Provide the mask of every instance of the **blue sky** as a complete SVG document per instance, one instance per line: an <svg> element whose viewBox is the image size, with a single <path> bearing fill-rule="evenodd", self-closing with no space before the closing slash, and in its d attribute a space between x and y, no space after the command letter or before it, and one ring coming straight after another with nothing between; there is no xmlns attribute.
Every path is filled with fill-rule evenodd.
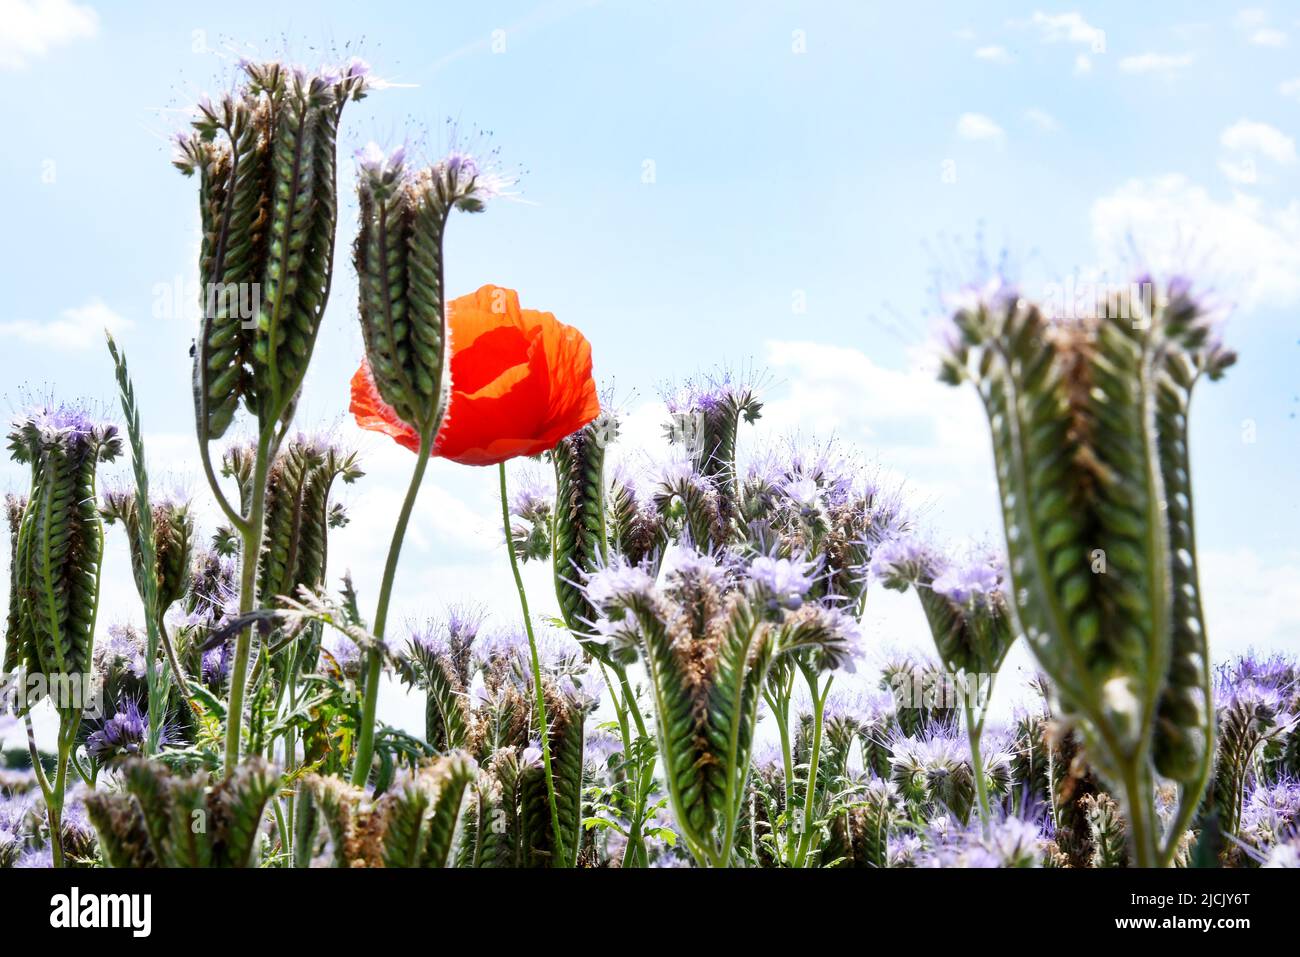
<svg viewBox="0 0 1300 957"><path fill-rule="evenodd" d="M770 370L769 413L746 440L751 449L796 429L806 438L835 436L906 483L924 521L945 536L999 536L986 434L971 395L933 384L924 346L941 312L939 293L982 276L981 258L1006 260L1028 290L1068 277L1125 279L1138 264L1189 271L1231 315L1225 335L1242 357L1225 382L1202 389L1194 414L1193 447L1200 539L1212 639L1221 654L1252 644L1294 648L1300 629L1300 499L1295 494L1300 436L1300 214L1295 137L1300 130L1300 15L1281 4L1250 8L1208 3L974 4L545 2L468 5L231 2L191 11L174 4L0 0L0 108L7 147L0 154L0 278L0 369L9 406L22 406L24 388L113 401L112 373L98 330L111 324L128 354L140 394L153 472L205 492L197 473L188 386L197 234L196 185L171 169L166 141L198 94L228 86L239 54L285 56L311 65L359 52L391 86L347 108L340 151L407 140L430 157L446 146L444 119L490 130L506 164L523 169L521 199L452 221L447 283L455 295L495 281L587 333L599 378L613 383L629 419L621 455L637 462L657 443L657 385L722 364ZM419 617L467 595L496 603L509 595L489 473L435 462L422 495L398 584L400 614ZM346 496L355 519L332 552L371 597L410 455L344 422L347 380L361 354L351 263L340 254L333 294L298 417L304 427L332 427L362 450L370 475ZM882 596L867 621L882 645L923 640L917 610ZM105 618L135 613L129 575L120 559L105 580ZM340 251L354 236L355 206L348 198L340 217ZM546 607L545 575L533 570L534 600ZM16 486L19 473L6 462L0 481Z"/></svg>

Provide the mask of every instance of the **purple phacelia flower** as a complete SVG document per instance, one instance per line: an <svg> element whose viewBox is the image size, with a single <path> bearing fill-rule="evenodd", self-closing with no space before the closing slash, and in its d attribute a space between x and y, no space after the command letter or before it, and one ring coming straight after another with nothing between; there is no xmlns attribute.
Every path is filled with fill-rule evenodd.
<svg viewBox="0 0 1300 957"><path fill-rule="evenodd" d="M1269 868L1300 868L1300 838L1295 838L1288 842L1276 845L1270 850L1268 856L1260 867Z"/></svg>
<svg viewBox="0 0 1300 957"><path fill-rule="evenodd" d="M211 688L218 689L223 688L230 674L232 662L233 642L227 641L204 652L202 656L201 667L201 676L204 683Z"/></svg>
<svg viewBox="0 0 1300 957"><path fill-rule="evenodd" d="M107 639L99 641L94 650L94 659L101 673L119 668L129 673L138 679L143 679L147 672L145 637L130 625L114 623L107 628Z"/></svg>
<svg viewBox="0 0 1300 957"><path fill-rule="evenodd" d="M935 560L930 546L915 536L905 535L887 539L879 544L874 551L870 564L870 574L888 588L905 588L921 576L928 573Z"/></svg>
<svg viewBox="0 0 1300 957"><path fill-rule="evenodd" d="M719 589L725 587L728 575L727 569L716 554L703 553L692 547L682 547L671 553L671 563L667 570L666 575L694 585L710 585Z"/></svg>
<svg viewBox="0 0 1300 957"><path fill-rule="evenodd" d="M617 561L588 575L585 588L588 598L594 606L602 611L638 598L645 599L652 597L655 591L655 579L640 565L634 566Z"/></svg>
<svg viewBox="0 0 1300 957"><path fill-rule="evenodd" d="M354 156L359 170L366 175L378 179L386 176L400 174L405 160L405 145L398 145L389 153L372 140L366 146L355 151Z"/></svg>
<svg viewBox="0 0 1300 957"><path fill-rule="evenodd" d="M13 865L15 869L46 869L53 868L52 848L48 845L39 848L29 849L22 853Z"/></svg>
<svg viewBox="0 0 1300 957"><path fill-rule="evenodd" d="M984 555L973 557L966 561L951 564L941 570L931 583L933 591L960 605L983 602L1000 590L1003 577L1001 563L993 556Z"/></svg>
<svg viewBox="0 0 1300 957"><path fill-rule="evenodd" d="M769 610L795 610L800 608L815 579L815 563L760 555L751 562L747 571L750 581Z"/></svg>
<svg viewBox="0 0 1300 957"><path fill-rule="evenodd" d="M149 720L137 701L129 698L118 703L116 713L102 723L99 729L90 734L86 743L87 753L100 764L105 764L115 759L136 756L143 752L150 731ZM165 725L159 735L160 744L170 743L172 735Z"/></svg>

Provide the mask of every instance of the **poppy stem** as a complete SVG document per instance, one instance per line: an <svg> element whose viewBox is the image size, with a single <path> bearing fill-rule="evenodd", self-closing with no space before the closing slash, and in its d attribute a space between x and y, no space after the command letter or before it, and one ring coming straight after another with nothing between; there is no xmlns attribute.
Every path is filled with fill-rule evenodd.
<svg viewBox="0 0 1300 957"><path fill-rule="evenodd" d="M432 449L433 435L431 431L421 435L416 464L394 531L384 571L372 632L373 636L381 643L385 631L388 608L403 540ZM352 776L352 784L357 787L364 787L370 772L373 755L377 705L382 673L383 656L380 647L366 649L365 656L366 667L362 715Z"/></svg>
<svg viewBox="0 0 1300 957"><path fill-rule="evenodd" d="M544 772L554 839L554 861L564 866L567 859L564 852L564 843L559 818L549 744L549 726L547 721L539 653L531 620L525 589L520 572L514 546L508 501L506 467L502 461L499 465L499 481L503 523L508 554L522 610L525 628L529 644Z"/></svg>

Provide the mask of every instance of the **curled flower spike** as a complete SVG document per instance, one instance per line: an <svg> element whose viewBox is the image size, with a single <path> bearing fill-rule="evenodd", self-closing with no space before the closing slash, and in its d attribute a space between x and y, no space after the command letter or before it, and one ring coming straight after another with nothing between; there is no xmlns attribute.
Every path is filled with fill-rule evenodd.
<svg viewBox="0 0 1300 957"><path fill-rule="evenodd" d="M761 415L762 404L758 397L757 383L724 373L666 388L664 397L670 416L665 428L670 442L681 447L707 492L714 498L716 521L710 537L701 537L702 528L692 527L694 545L705 549L729 544L737 537L741 507L736 456L740 422L754 423Z"/></svg>
<svg viewBox="0 0 1300 957"><path fill-rule="evenodd" d="M72 406L38 407L16 418L9 436L12 458L31 466L32 484L14 542L16 608L10 608L13 627L6 637L5 663L17 662L48 679L90 675L103 545L103 530L94 495L98 462L115 460L124 446L116 425L98 422L85 411ZM75 723L86 704L84 693L54 702L62 717Z"/></svg>
<svg viewBox="0 0 1300 957"><path fill-rule="evenodd" d="M1053 320L1005 286L959 303L941 377L947 382L974 381L988 414L997 464L1017 622L1055 686L1066 711L1077 716L1088 735L1094 759L1109 778L1123 783L1135 859L1142 867L1167 862L1176 849L1158 835L1150 781L1156 772L1185 786L1173 841L1177 841L1208 780L1213 744L1208 653L1195 560L1187 424L1191 390L1202 375L1217 379L1235 357L1215 342L1206 310L1180 278L1161 286L1141 276L1134 294L1125 289L1102 299L1096 315L1080 320Z"/></svg>
<svg viewBox="0 0 1300 957"><path fill-rule="evenodd" d="M183 595L188 579L194 524L188 502L174 495L158 495L151 503L158 604L160 616ZM137 590L144 597L144 585L136 491L134 486L126 485L105 491L101 514L107 524L121 523L127 532Z"/></svg>
<svg viewBox="0 0 1300 957"><path fill-rule="evenodd" d="M553 449L559 441L595 419L601 409L592 373L590 345L578 330L557 321L552 314L521 309L515 291L489 285L449 303L451 393L447 415L433 445L432 455L467 465L491 465ZM353 376L351 410L360 427L388 434L405 447L418 451L421 437L417 429L384 400L367 363Z"/></svg>
<svg viewBox="0 0 1300 957"><path fill-rule="evenodd" d="M204 99L198 104L191 134L178 138L175 165L187 176L199 172L203 239L200 261L204 319L193 352L196 413L201 441L222 436L230 425L241 399L265 426L290 413L311 355L330 286L337 200L335 189L335 142L343 105L366 94L368 69L362 61L312 74L275 62L243 62L243 86L217 103Z"/></svg>

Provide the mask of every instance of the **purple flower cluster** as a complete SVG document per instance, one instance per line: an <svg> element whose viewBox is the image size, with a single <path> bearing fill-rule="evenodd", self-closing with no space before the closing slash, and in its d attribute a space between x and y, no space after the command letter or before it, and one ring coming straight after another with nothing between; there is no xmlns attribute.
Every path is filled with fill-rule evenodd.
<svg viewBox="0 0 1300 957"><path fill-rule="evenodd" d="M796 610L802 605L815 580L815 563L789 559L758 556L748 566L748 577L754 589L764 604L771 610Z"/></svg>
<svg viewBox="0 0 1300 957"><path fill-rule="evenodd" d="M90 734L86 742L86 749L91 758L100 764L106 764L118 758L137 756L143 753L150 731L149 720L138 701L128 698L119 702L115 714L103 722L99 729ZM159 735L160 744L171 743L172 734L165 725Z"/></svg>
<svg viewBox="0 0 1300 957"><path fill-rule="evenodd" d="M650 598L655 592L655 579L644 567L629 565L620 561L616 561L590 574L585 585L588 598L595 607L603 612L633 600Z"/></svg>
<svg viewBox="0 0 1300 957"><path fill-rule="evenodd" d="M967 560L946 565L930 585L936 593L943 595L956 604L965 605L975 602L983 602L1001 590L1004 574L1000 563L996 557L987 554L971 556Z"/></svg>

